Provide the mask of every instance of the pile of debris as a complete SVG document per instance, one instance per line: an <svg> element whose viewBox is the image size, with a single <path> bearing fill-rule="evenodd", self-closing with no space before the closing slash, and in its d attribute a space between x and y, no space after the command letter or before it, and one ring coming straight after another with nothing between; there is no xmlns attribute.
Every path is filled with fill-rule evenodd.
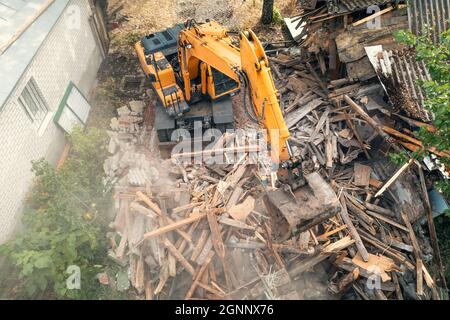
<svg viewBox="0 0 450 320"><path fill-rule="evenodd" d="M413 136L418 127L435 130L429 122L432 116L423 109L423 92L411 79L429 77L424 65L415 63L407 51L393 43L392 32L409 21L401 6L388 6L378 14L385 16L381 33L359 27L370 19L358 15L366 6L355 7L352 1L327 1L324 6L316 8L318 1L311 1L298 16L289 21L301 25L300 36L294 37L300 43L294 47L272 50L269 58L281 99L285 119L291 135L290 142L294 156L301 161L301 171L310 186L322 179L331 187L326 197L340 208L303 224L275 213L268 200L269 193L283 188L271 170L271 161L263 157L254 160L256 148L240 143L229 144L238 136L224 134L210 150L172 155L170 159L162 160L157 151L158 140L151 126L151 105L135 101L118 110L118 118L112 119L109 150L112 155L105 163L106 182L114 188L116 216L109 236L111 243L110 257L123 268L116 281L126 290L128 280L138 293L148 299L401 299L440 299L446 285L435 232L426 176L440 175L448 178L448 172L439 162L439 157L449 157L450 153L430 149L431 155L421 163L412 159L399 167L388 160L390 151L420 151L424 145ZM232 155L221 164L195 161L212 152ZM310 199L297 197L285 203L308 204ZM392 1L368 1L385 5ZM428 225L429 237L423 227L424 220Z"/></svg>
<svg viewBox="0 0 450 320"><path fill-rule="evenodd" d="M359 122L351 107L340 107L337 111L325 103L306 109L318 96L305 103L305 118L316 123L307 137L296 135L301 118L291 127L306 163L311 163L310 172L319 173L330 182L341 205L341 210L324 221L310 225L305 229L295 230L287 237L279 237L285 230L264 204L264 196L273 183L266 183L267 166L254 162L249 147L229 164L193 164L181 161L177 155L164 161L158 158L141 137L151 133L142 123L142 111L135 112L125 107L118 110L120 115L112 124L110 151L115 154L105 162L105 168L114 184L117 213L110 235L111 245L110 257L127 270L126 277L139 294L144 294L147 299L159 298L186 299L286 299L338 297L350 291L355 299L410 299L439 298L436 283L425 265L432 259L433 251L423 234L420 224L413 229L412 224L423 217L425 211L431 215L422 168L411 161L397 171L384 159L357 161L348 160L348 149L365 148L368 144L359 145L354 131ZM314 295L308 295L308 285L303 284L306 275L323 263L327 264L323 289ZM330 167L318 156L322 148L326 151L329 139L340 151ZM233 136L224 135L213 149L220 150ZM349 116L336 121L330 120L347 110ZM422 185L423 190L417 191L416 185ZM305 167L304 175L309 176Z"/></svg>

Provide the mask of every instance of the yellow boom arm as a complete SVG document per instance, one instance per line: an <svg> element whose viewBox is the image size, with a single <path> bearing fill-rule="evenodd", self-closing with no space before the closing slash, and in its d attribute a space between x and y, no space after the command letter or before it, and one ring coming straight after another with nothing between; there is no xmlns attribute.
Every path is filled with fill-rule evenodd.
<svg viewBox="0 0 450 320"><path fill-rule="evenodd" d="M238 82L241 88L248 91L253 109L260 126L267 131L267 140L270 144L272 152L278 152L275 160L286 161L290 159L288 141L289 135L278 100L278 92L276 88L270 71L269 62L260 41L252 31L247 31L239 33L239 48L235 46L227 30L214 21L199 25L194 24L181 31L179 37L179 58L184 85L185 100L190 101L191 95L191 80L198 77L198 72L202 72L202 65L205 64L217 70Z"/></svg>

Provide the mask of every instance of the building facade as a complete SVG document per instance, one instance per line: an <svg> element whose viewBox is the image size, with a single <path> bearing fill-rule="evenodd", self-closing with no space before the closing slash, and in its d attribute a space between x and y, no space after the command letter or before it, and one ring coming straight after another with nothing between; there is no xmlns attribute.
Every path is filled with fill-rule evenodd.
<svg viewBox="0 0 450 320"><path fill-rule="evenodd" d="M68 87L75 85L83 96L87 97L95 82L97 72L106 52L102 42L102 37L95 23L97 13L91 0L56 0L52 1L30 0L22 7L12 7L9 0L0 0L0 13L7 15L6 19L17 21L25 17L24 21L33 21L30 25L18 24L20 35L15 38L0 38L0 124L0 244L8 239L18 225L26 196L32 185L34 176L31 170L31 161L43 158L54 164L58 161L66 142L64 129L53 120ZM1 5L16 12L1 10ZM30 3L34 3L33 9L25 7Z"/></svg>

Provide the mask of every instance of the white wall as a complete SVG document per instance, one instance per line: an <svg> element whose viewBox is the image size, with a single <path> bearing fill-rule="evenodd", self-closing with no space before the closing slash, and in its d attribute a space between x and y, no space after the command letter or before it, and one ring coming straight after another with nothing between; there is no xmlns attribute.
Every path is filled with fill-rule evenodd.
<svg viewBox="0 0 450 320"><path fill-rule="evenodd" d="M35 128L17 100L30 77L34 78L44 97L51 111L52 115L56 112L70 81L74 82L86 97L94 83L97 71L102 59L101 53L89 23L89 17L91 13L87 0L72 0L40 48L11 95L0 112L0 244L10 237L20 218L20 214L23 208L23 201L30 188L33 178L31 171L31 161L43 157L55 164L60 155L64 146L65 140L63 131L53 123L53 119L49 119L48 125L39 131ZM80 12L80 23L79 28L74 25L74 14Z"/></svg>

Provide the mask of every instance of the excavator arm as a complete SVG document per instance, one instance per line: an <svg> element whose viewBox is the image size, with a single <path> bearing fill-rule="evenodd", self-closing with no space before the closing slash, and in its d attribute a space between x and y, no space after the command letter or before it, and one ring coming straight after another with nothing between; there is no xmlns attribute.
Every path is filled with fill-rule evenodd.
<svg viewBox="0 0 450 320"><path fill-rule="evenodd" d="M288 141L289 135L278 100L278 92L274 84L268 61L261 43L252 31L239 32L239 46L235 45L227 30L214 21L211 21L200 25L191 22L179 33L178 56L180 63L180 74L183 78L185 98L188 102L191 98L192 80L198 78L198 72L212 68L224 74L238 83L241 90L243 90L244 104L247 96L249 98L253 114L248 114L259 124L261 128L266 130L266 139L271 148L272 158L277 162L284 162L290 160L290 151ZM210 75L202 75L202 87L204 91L208 84L207 80ZM219 97L213 92L209 92L212 99Z"/></svg>

